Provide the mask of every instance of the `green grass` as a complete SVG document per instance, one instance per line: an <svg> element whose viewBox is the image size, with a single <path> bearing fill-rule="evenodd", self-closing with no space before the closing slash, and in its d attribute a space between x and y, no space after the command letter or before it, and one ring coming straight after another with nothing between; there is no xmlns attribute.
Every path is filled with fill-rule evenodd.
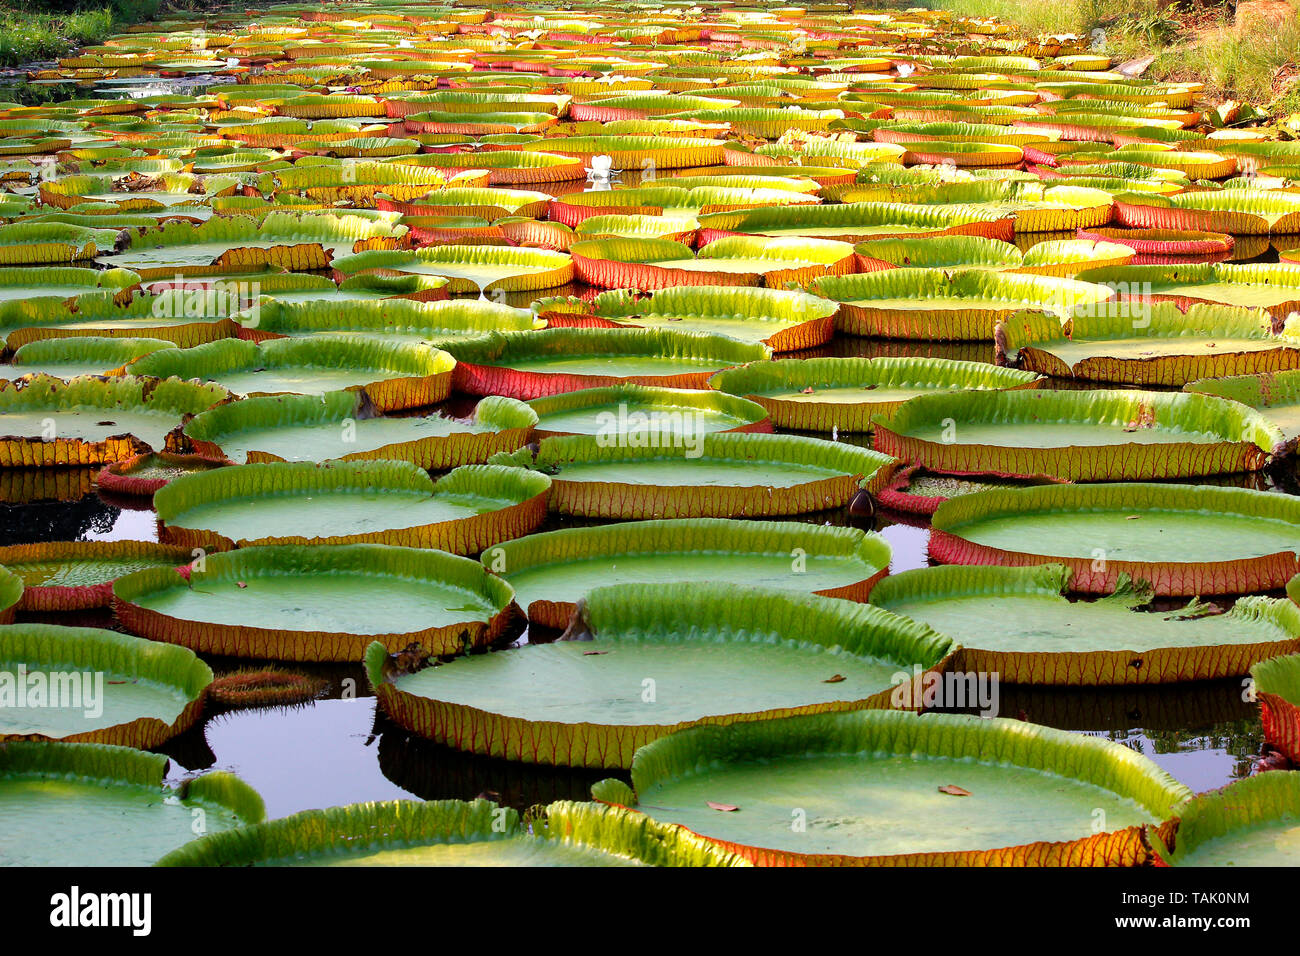
<svg viewBox="0 0 1300 956"><path fill-rule="evenodd" d="M1271 23L1249 23L1244 28L1234 25L1229 7L1160 7L1155 0L1053 0L1049 4L1021 0L930 0L929 6L949 10L962 16L991 17L1017 28L1026 35L1074 33L1088 37L1118 62L1155 53L1156 60L1144 75L1152 79L1203 82L1209 101L1239 100L1282 114L1300 110L1300 83L1282 87L1278 71L1300 64L1300 12L1280 27Z"/></svg>
<svg viewBox="0 0 1300 956"><path fill-rule="evenodd" d="M152 18L161 6L161 0L101 0L101 2L65 7L57 2L25 3L0 3L0 67L11 67L34 61L49 60L64 56L77 47L100 43L124 25Z"/></svg>

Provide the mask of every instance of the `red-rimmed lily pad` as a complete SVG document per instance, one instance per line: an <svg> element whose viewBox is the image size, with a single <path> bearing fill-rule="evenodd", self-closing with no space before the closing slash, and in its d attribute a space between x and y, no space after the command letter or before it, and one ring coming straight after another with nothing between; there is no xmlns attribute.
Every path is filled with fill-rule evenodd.
<svg viewBox="0 0 1300 956"><path fill-rule="evenodd" d="M888 577L872 590L871 603L926 624L960 644L955 667L962 672L998 673L1002 682L1016 684L1090 686L1170 683L1241 676L1263 659L1300 650L1300 608L1287 601L1258 597L1240 598L1226 614L1218 605L1197 601L1176 609L1146 609L1154 597L1147 586L1121 578L1114 592L1095 600L1072 602L1065 597L1072 573L1060 564L1021 568L949 566L908 571Z"/></svg>
<svg viewBox="0 0 1300 956"><path fill-rule="evenodd" d="M0 547L0 563L22 580L24 586L19 608L26 610L48 612L80 610L106 606L111 602L113 581L125 574L148 568L172 568L189 563L193 556L188 548L145 541L88 541L42 542Z"/></svg>
<svg viewBox="0 0 1300 956"><path fill-rule="evenodd" d="M704 388L712 373L740 363L770 359L771 350L759 344L743 343L720 335L653 329L558 328L535 332L498 334L460 343L448 343L457 360L453 381L457 391L480 395L502 395L526 400L578 389L624 384L640 384L658 387Z"/></svg>
<svg viewBox="0 0 1300 956"><path fill-rule="evenodd" d="M1157 595L1246 594L1283 587L1295 575L1300 547L1300 504L1290 497L1247 489L1150 483L1119 483L1092 485L1047 485L1029 488L992 490L950 499L934 512L929 556L940 563L1018 566L1051 562L1067 565L1073 572L1072 589L1088 593L1113 592L1121 574L1150 583Z"/></svg>
<svg viewBox="0 0 1300 956"><path fill-rule="evenodd" d="M601 288L661 289L687 285L712 285L763 286L780 289L791 283L803 285L821 276L840 275L856 268L853 248L844 242L796 237L764 238L733 236L714 240L695 253L681 243L656 239L614 239L590 240L574 243L570 248L577 278Z"/></svg>

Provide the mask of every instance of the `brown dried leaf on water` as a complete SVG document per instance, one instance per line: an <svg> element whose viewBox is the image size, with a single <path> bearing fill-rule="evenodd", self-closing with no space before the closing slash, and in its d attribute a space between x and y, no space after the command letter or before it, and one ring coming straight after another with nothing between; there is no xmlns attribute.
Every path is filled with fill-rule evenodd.
<svg viewBox="0 0 1300 956"><path fill-rule="evenodd" d="M956 796L972 796L971 792L961 787L954 785L939 786L938 790L943 793Z"/></svg>
<svg viewBox="0 0 1300 956"><path fill-rule="evenodd" d="M706 801L707 806L714 810L722 812L732 812L740 810L739 806L710 801Z"/></svg>
<svg viewBox="0 0 1300 956"><path fill-rule="evenodd" d="M831 677L821 682L826 683L838 683L843 681L847 678L840 674L836 674Z"/></svg>
<svg viewBox="0 0 1300 956"><path fill-rule="evenodd" d="M1136 520L1140 519L1141 515L1128 515L1124 520Z"/></svg>
<svg viewBox="0 0 1300 956"><path fill-rule="evenodd" d="M603 655L609 653L608 651L598 650L591 650L587 651L584 651L582 656L594 656Z"/></svg>

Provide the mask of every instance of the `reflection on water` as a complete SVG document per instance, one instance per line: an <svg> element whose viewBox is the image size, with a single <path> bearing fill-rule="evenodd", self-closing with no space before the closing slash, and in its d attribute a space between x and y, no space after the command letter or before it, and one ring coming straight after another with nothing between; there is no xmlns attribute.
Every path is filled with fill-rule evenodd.
<svg viewBox="0 0 1300 956"><path fill-rule="evenodd" d="M400 799L471 799L483 795L519 809L560 799L587 800L592 783L611 776L629 779L623 771L530 765L462 753L414 736L377 713L373 696L340 699L337 683L329 691L334 697L301 706L222 713L158 749L172 759L170 780L213 768L236 772L264 796L269 818L357 801ZM1243 701L1239 680L1161 687L1081 690L1002 686L1000 714L1062 729L1106 737L1143 753L1196 792L1215 789L1248 774L1262 741L1256 706Z"/></svg>
<svg viewBox="0 0 1300 956"><path fill-rule="evenodd" d="M1250 774L1263 741L1257 705L1245 700L1242 678L1150 687L1088 688L1049 688L1003 684L999 690L1000 716L1101 736L1123 744L1148 757L1197 792L1213 789Z"/></svg>

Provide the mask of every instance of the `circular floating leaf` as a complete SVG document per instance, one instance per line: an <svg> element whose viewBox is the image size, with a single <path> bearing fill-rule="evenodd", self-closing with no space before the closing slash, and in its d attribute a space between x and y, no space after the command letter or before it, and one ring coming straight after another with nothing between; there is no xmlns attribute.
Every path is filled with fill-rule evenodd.
<svg viewBox="0 0 1300 956"><path fill-rule="evenodd" d="M550 507L561 513L604 518L758 517L807 513L845 506L858 490L876 491L886 483L896 464L895 459L859 447L803 437L732 433L686 435L680 433L652 433L627 439L574 436L544 439L534 461L526 448L511 456L497 455L493 462L532 466L553 476Z"/></svg>
<svg viewBox="0 0 1300 956"><path fill-rule="evenodd" d="M874 448L941 473L1002 475L1016 477L1051 476L1078 481L1117 481L1227 474L1261 469L1284 442L1280 431L1263 417L1234 402L1218 400L1194 401L1189 394L1129 391L1062 391L1039 389L921 395L874 419Z"/></svg>
<svg viewBox="0 0 1300 956"><path fill-rule="evenodd" d="M525 405L509 398L494 396L481 401L470 419L455 419L436 413L418 416L376 417L364 394L330 392L323 395L285 395L248 399L209 410L188 422L183 431L201 455L243 463L254 462L384 459L410 461L425 469L444 470L467 464L484 462L493 454L515 450L529 441L538 416Z"/></svg>
<svg viewBox="0 0 1300 956"><path fill-rule="evenodd" d="M404 801L357 804L325 810L309 810L267 823L201 839L166 855L157 866L521 866L745 866L746 862L677 827L663 826L627 809L561 801L550 804L526 826L515 811L481 800L469 802L445 800L424 802Z"/></svg>
<svg viewBox="0 0 1300 956"><path fill-rule="evenodd" d="M191 547L218 548L256 544L345 544L369 542L429 548L469 554L536 529L545 515L549 481L544 475L520 469L481 465L462 466L435 482L417 465L404 461L372 460L317 464L300 462L251 464L178 478L155 494L154 505L160 521L160 537Z"/></svg>
<svg viewBox="0 0 1300 956"><path fill-rule="evenodd" d="M961 644L954 667L964 673L998 673L1003 683L1084 686L1167 683L1240 676L1261 660L1300 649L1300 609L1289 602L1259 597L1241 598L1225 615L1217 606L1196 602L1175 611L1140 611L1154 597L1149 589L1122 577L1114 593L1093 601L1069 602L1063 595L1070 583L1071 572L1060 564L1018 568L948 566L907 571L882 580L871 593L871 603L926 624Z"/></svg>
<svg viewBox="0 0 1300 956"><path fill-rule="evenodd" d="M502 635L514 595L508 585L485 572L476 562L439 551L359 544L324 547L267 546L209 555L183 572L158 570L138 572L116 581L114 592L117 617L132 633L210 654L303 661L358 661L372 643L395 652L415 643L431 654L452 654L489 644Z"/></svg>
<svg viewBox="0 0 1300 956"><path fill-rule="evenodd" d="M998 273L980 269L952 272L936 269L901 268L855 275L829 277L814 281L811 291L842 303L838 327L848 334L896 339L951 340L966 341L992 338L996 322L1026 309L1064 317L1072 310L1111 299L1113 290L1093 283L1052 277Z"/></svg>
<svg viewBox="0 0 1300 956"><path fill-rule="evenodd" d="M464 658L449 665L396 674L385 673L383 646L372 645L366 656L367 672L382 707L397 723L440 743L486 755L546 764L605 767L628 767L637 748L672 731L702 724L733 725L758 718L889 706L895 674L942 668L950 641L928 629L869 606L810 595L700 584L625 584L589 592L575 621L585 637Z"/></svg>
<svg viewBox="0 0 1300 956"><path fill-rule="evenodd" d="M633 790L613 779L592 788L597 800L636 807L660 822L679 824L729 850L763 865L1039 865L1142 865L1152 861L1148 830L1172 835L1170 820L1192 793L1136 751L1110 741L1013 720L861 710L692 729L657 740L641 750L632 763ZM805 810L806 828L791 828L791 807ZM1106 830L1092 827L1098 807L1105 813ZM737 806L736 813L716 813L711 802Z"/></svg>
<svg viewBox="0 0 1300 956"><path fill-rule="evenodd" d="M150 749L187 730L198 721L213 672L190 651L100 629L38 624L17 624L0 629L0 658L10 680L9 699L0 710L0 743L17 739L110 744Z"/></svg>
<svg viewBox="0 0 1300 956"><path fill-rule="evenodd" d="M385 341L418 344L480 336L491 331L505 332L531 330L543 326L529 311L487 301L413 301L405 299L387 299L380 301L336 301L322 300L303 302L268 301L245 323L246 335L251 338L312 336L323 333L351 333L365 338L382 337Z"/></svg>
<svg viewBox="0 0 1300 956"><path fill-rule="evenodd" d="M475 395L499 395L526 400L573 390L621 384L635 384L671 388L704 388L709 376L720 369L743 362L768 359L771 353L764 345L742 343L720 335L652 329L559 328L536 332L495 335L463 343L449 343L457 358L453 379L455 390Z"/></svg>
<svg viewBox="0 0 1300 956"><path fill-rule="evenodd" d="M38 866L145 866L192 839L196 812L201 810L207 831L214 834L262 821L266 813L261 797L240 779L223 771L212 772L174 786L164 783L168 758L115 745L14 741L0 746L0 812L11 821L4 859L8 864Z"/></svg>
<svg viewBox="0 0 1300 956"><path fill-rule="evenodd" d="M447 278L448 290L451 294L520 291L531 291L562 286L573 279L573 263L567 254L543 250L493 246L445 245L406 251L369 251L335 260L333 266L337 275L345 277L368 272L382 275L421 274Z"/></svg>
<svg viewBox="0 0 1300 956"><path fill-rule="evenodd" d="M1282 587L1295 575L1300 547L1300 505L1287 496L1232 488L1138 483L1103 485L1053 485L982 492L945 501L935 513L928 553L941 563L1019 566L1049 562L1061 563L1073 570L1072 589L1088 593L1113 592L1121 574L1150 583L1157 595L1245 594Z"/></svg>
<svg viewBox="0 0 1300 956"><path fill-rule="evenodd" d="M1165 840L1159 848L1161 861L1171 866L1204 867L1278 867L1295 865L1295 850L1300 837L1300 775L1288 772L1269 772L1237 781L1226 788L1197 796L1178 812L1180 819L1173 851L1167 849L1171 841Z"/></svg>
<svg viewBox="0 0 1300 956"><path fill-rule="evenodd" d="M151 496L168 482L180 476L224 466L227 462L192 454L177 454L166 452L147 452L105 466L96 477L95 481L98 488L109 493L132 496Z"/></svg>
<svg viewBox="0 0 1300 956"><path fill-rule="evenodd" d="M188 563L192 556L187 548L144 541L88 541L43 542L0 547L0 563L22 580L24 588L20 609L47 613L109 606L113 581L125 574L148 568L174 568Z"/></svg>
<svg viewBox="0 0 1300 956"><path fill-rule="evenodd" d="M158 339L142 338L119 338L87 336L47 339L30 342L16 351L10 365L0 367L0 375L7 378L33 374L51 375L66 380L85 375L108 375L120 372L137 359L156 351L175 348L175 343Z"/></svg>
<svg viewBox="0 0 1300 956"><path fill-rule="evenodd" d="M87 376L65 382L47 375L16 382L0 382L0 444L0 467L42 467L101 464L130 457L150 448L161 448L167 432L179 424L183 416L196 413L229 396L223 389L170 379L161 381L130 376L109 380Z"/></svg>
<svg viewBox="0 0 1300 956"><path fill-rule="evenodd" d="M749 287L677 286L640 295L628 290L612 290L598 294L590 303L591 319L551 312L535 303L535 308L547 318L549 326L607 323L616 327L662 328L722 335L748 342L761 342L778 351L794 351L826 344L833 335L833 320L838 306L832 302L803 292Z"/></svg>
<svg viewBox="0 0 1300 956"><path fill-rule="evenodd" d="M791 237L759 239L740 235L716 240L694 254L684 245L667 240L641 239L589 240L572 244L570 250L578 279L602 288L659 289L685 285L716 285L763 286L780 289L791 283L802 285L822 276L843 274L856 267L853 250L846 242Z"/></svg>
<svg viewBox="0 0 1300 956"><path fill-rule="evenodd" d="M536 399L528 403L538 415L537 435L542 438L570 435L630 436L639 433L679 433L696 435L714 432L766 432L772 430L766 411L758 404L726 395L691 389L660 389L636 385L619 385L601 388L582 389Z"/></svg>
<svg viewBox="0 0 1300 956"><path fill-rule="evenodd" d="M385 341L361 336L317 336L311 338L268 340L261 343L227 339L164 355L156 355L131 367L132 374L212 381L234 393L257 396L291 393L317 396L336 390L364 391L374 408L382 412L425 406L445 400L450 393L454 359L447 353L426 345Z"/></svg>
<svg viewBox="0 0 1300 956"><path fill-rule="evenodd" d="M535 534L489 549L482 558L484 566L501 574L515 590L517 601L535 624L556 628L566 627L578 601L594 588L614 583L665 584L688 581L707 581L820 594L852 600L865 600L873 584L886 574L891 552L883 538L852 529L773 522L742 522L719 519L680 519L624 523Z"/></svg>
<svg viewBox="0 0 1300 956"><path fill-rule="evenodd" d="M1258 663L1250 669L1257 697L1261 703L1261 714L1265 739L1278 747L1293 764L1300 763L1300 658L1293 649L1277 652L1291 656L1279 656ZM1296 584L1294 579L1288 584L1288 591L1293 597Z"/></svg>
<svg viewBox="0 0 1300 956"><path fill-rule="evenodd" d="M872 415L891 411L911 398L938 390L1001 389L1037 388L1042 379L1035 374L996 368L980 363L918 357L894 358L885 357L872 359L856 358L784 359L780 361L753 363L717 373L709 381L709 387L744 397L761 405L779 427L810 431L870 432Z"/></svg>
<svg viewBox="0 0 1300 956"><path fill-rule="evenodd" d="M1056 377L1151 386L1180 386L1204 377L1300 367L1300 342L1274 334L1274 322L1265 310L1195 303L1184 314L1174 302L1112 302L1095 309L1080 309L1062 325L1057 319L1034 312L1018 313L998 326L999 360Z"/></svg>

